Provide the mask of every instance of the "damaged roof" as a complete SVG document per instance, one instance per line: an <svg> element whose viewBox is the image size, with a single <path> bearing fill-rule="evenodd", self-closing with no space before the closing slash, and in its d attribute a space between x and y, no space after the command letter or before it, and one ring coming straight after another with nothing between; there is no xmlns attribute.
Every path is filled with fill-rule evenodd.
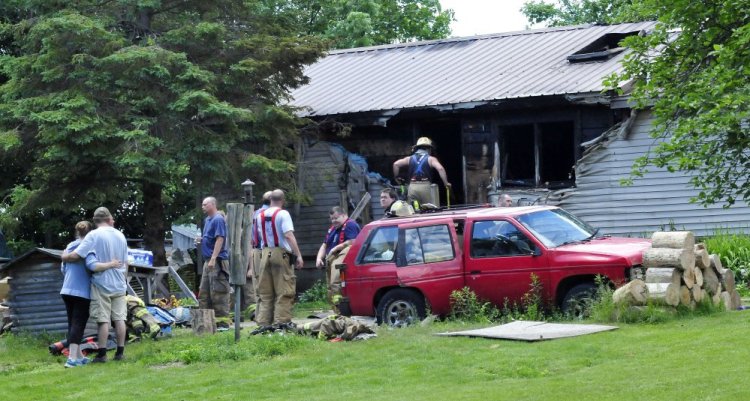
<svg viewBox="0 0 750 401"><path fill-rule="evenodd" d="M302 114L306 116L317 116L443 106L467 107L488 102L509 99L598 92L603 90L602 79L612 73L620 70L624 52L618 49L598 50L589 60L584 57L567 58L607 37L652 30L655 22L641 22L606 26L600 25L586 25L530 30L486 35L332 51L325 57L306 68L305 73L310 79L310 83L293 91L292 105L307 108Z"/></svg>

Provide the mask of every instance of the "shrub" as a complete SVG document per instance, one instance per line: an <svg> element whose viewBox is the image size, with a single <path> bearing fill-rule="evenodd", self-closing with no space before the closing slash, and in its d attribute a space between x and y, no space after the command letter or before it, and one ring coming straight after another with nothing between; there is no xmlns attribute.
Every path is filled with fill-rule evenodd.
<svg viewBox="0 0 750 401"><path fill-rule="evenodd" d="M709 253L718 254L724 268L731 269L735 275L735 280L738 285L738 290L744 290L746 293L750 269L750 236L743 234L738 234L730 233L725 230L717 230L713 236L705 239L704 242Z"/></svg>
<svg viewBox="0 0 750 401"><path fill-rule="evenodd" d="M460 290L453 291L450 296L451 311L449 315L449 319L473 322L491 322L496 320L501 315L496 307L490 303L481 299L468 287L464 287Z"/></svg>
<svg viewBox="0 0 750 401"><path fill-rule="evenodd" d="M322 280L318 280L308 289L300 295L299 300L300 303L327 303L328 299L328 291L326 283Z"/></svg>

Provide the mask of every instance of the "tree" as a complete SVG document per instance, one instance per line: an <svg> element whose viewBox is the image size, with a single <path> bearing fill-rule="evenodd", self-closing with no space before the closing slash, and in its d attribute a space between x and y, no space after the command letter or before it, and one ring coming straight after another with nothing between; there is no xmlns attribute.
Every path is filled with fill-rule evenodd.
<svg viewBox="0 0 750 401"><path fill-rule="evenodd" d="M625 72L611 78L610 83L613 87L624 80L634 80L631 96L639 108L651 108L656 120L652 136L665 140L646 155L638 160L632 172L635 177L642 175L649 164L666 168L670 171L690 171L696 173L690 183L700 190L696 200L704 205L722 202L728 207L738 199L750 200L750 13L750 0L720 0L709 2L699 2L688 0L639 0L639 6L644 12L658 15L659 24L650 35L628 37L624 44L632 49L624 62Z"/></svg>
<svg viewBox="0 0 750 401"><path fill-rule="evenodd" d="M196 193L230 177L230 167L243 163L256 169L255 174L288 174L294 160L293 142L298 122L290 108L282 105L291 89L306 82L302 68L318 58L324 47L319 39L296 34L289 21L279 17L260 0L110 0L62 1L8 0L0 9L0 162L9 163L12 178L4 178L2 207L18 218L43 215L46 220L68 219L103 203L124 212L142 210L145 245L155 252L155 262L164 263L165 206L187 192Z"/></svg>
<svg viewBox="0 0 750 401"><path fill-rule="evenodd" d="M450 33L450 23L453 19L453 10L442 10L439 0L267 0L267 5L289 20L304 34L325 38L333 48L345 48L413 41L446 38Z"/></svg>
<svg viewBox="0 0 750 401"><path fill-rule="evenodd" d="M544 24L548 26L561 26L593 23L600 24L609 24L642 21L652 19L653 16L645 14L633 4L639 0L559 0L553 3L549 3L543 0L533 0L525 3L521 10L531 24Z"/></svg>

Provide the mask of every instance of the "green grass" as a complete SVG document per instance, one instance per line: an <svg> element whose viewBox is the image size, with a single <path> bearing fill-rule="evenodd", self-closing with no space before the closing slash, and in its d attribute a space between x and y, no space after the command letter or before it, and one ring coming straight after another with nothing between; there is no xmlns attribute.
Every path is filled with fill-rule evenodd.
<svg viewBox="0 0 750 401"><path fill-rule="evenodd" d="M174 338L156 342L147 341L127 346L127 361L65 370L63 357L52 357L46 351L46 342L26 337L5 337L0 339L0 388L14 400L66 399L149 400L249 399L258 400L602 400L741 400L750 398L750 388L744 380L750 373L750 352L746 338L748 314L744 312L729 312L707 316L689 317L658 324L622 324L618 330L581 337L534 343L466 338L434 337L435 332L474 328L479 326L452 322L440 322L430 326L401 329L379 329L377 338L364 342L330 343L304 337L288 336L248 337L246 329L239 344L233 343L233 331L197 338L187 330L177 330Z"/></svg>

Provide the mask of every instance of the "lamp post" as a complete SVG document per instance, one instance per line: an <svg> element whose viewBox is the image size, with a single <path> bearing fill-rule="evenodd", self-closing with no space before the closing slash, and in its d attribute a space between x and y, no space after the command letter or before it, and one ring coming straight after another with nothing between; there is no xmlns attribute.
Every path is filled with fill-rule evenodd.
<svg viewBox="0 0 750 401"><path fill-rule="evenodd" d="M254 202L253 193L253 188L255 184L254 182L249 179L246 179L241 185L244 191L245 196L244 197L244 204L246 205Z"/></svg>
<svg viewBox="0 0 750 401"><path fill-rule="evenodd" d="M239 231L233 231L240 234L235 237L239 244L234 244L233 249L233 255L237 256L233 262L231 282L234 284L235 300L234 310L235 322L235 342L239 342L240 336L241 302L243 286L247 284L246 280L247 268L249 260L248 233L248 228L251 223L248 215L252 216L253 188L255 183L247 178L241 185L244 192L243 207L234 209L236 212L241 214L241 219L234 219L235 225Z"/></svg>

